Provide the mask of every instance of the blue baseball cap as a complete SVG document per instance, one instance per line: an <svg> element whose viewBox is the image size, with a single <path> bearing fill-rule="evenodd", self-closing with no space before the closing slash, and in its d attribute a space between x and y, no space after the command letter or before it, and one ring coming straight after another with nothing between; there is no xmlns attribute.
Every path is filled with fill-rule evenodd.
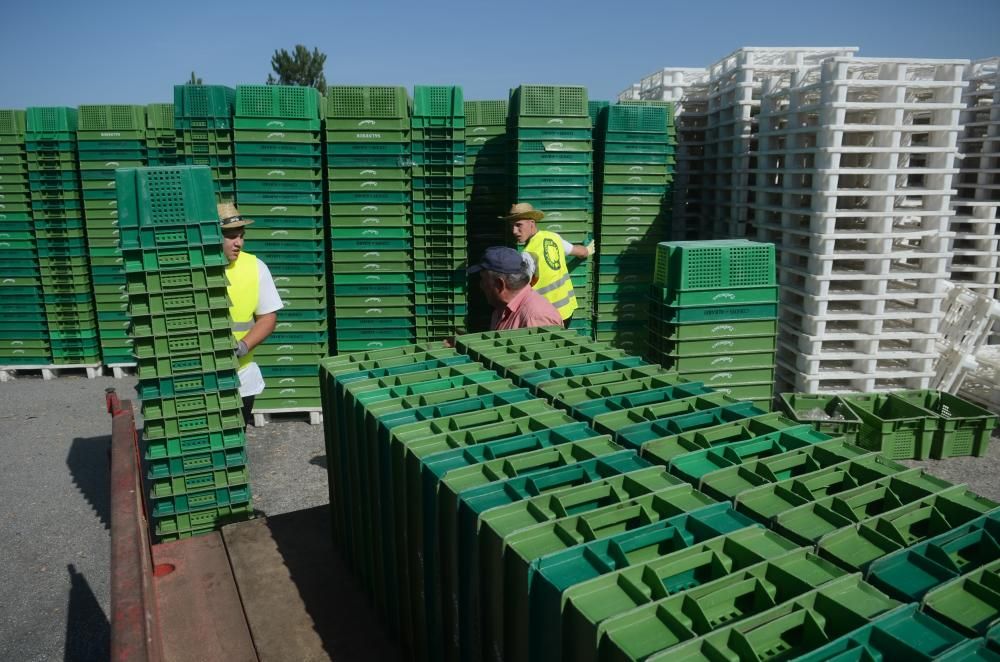
<svg viewBox="0 0 1000 662"><path fill-rule="evenodd" d="M514 274L521 273L524 269L521 255L516 249L500 246L494 246L486 249L479 264L468 266L467 273L472 274L483 270L487 270L503 274Z"/></svg>

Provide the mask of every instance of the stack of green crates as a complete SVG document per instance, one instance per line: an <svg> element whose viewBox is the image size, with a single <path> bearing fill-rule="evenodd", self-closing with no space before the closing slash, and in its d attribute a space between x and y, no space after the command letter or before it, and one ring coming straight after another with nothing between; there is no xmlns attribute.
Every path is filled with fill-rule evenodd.
<svg viewBox="0 0 1000 662"><path fill-rule="evenodd" d="M177 139L178 163L190 165L204 165L211 166L216 194L220 200L232 200L235 193L235 177L233 153L233 138L232 121L235 97L235 89L218 85L175 85L174 90L174 122Z"/></svg>
<svg viewBox="0 0 1000 662"><path fill-rule="evenodd" d="M120 229L124 255L128 295L144 425L141 445L145 460L148 510L156 536L163 542L213 530L228 521L248 518L252 513L241 397L226 292L226 266L211 174L207 167L176 166L120 170L116 173Z"/></svg>
<svg viewBox="0 0 1000 662"><path fill-rule="evenodd" d="M743 240L662 242L657 246L653 285L650 289L649 314L649 357L689 379L699 381L740 400L750 400L763 409L768 409L773 395L776 341L777 293L774 245Z"/></svg>
<svg viewBox="0 0 1000 662"><path fill-rule="evenodd" d="M574 244L586 244L593 236L593 151L592 130L586 88L571 86L522 85L512 91L509 121L515 134L512 138L514 197L519 203L529 203L546 214L538 224L539 229L558 233L563 239ZM566 257L579 309L574 313L570 327L587 336L592 335L593 271L592 261Z"/></svg>
<svg viewBox="0 0 1000 662"><path fill-rule="evenodd" d="M415 86L411 136L413 165L412 191L413 199L414 265L416 342L436 341L452 337L464 327L468 308L466 298L466 268L468 263L466 197L466 143L465 114L462 88L455 86Z"/></svg>
<svg viewBox="0 0 1000 662"><path fill-rule="evenodd" d="M83 203L77 163L77 110L65 107L28 108L26 116L26 148L28 153L31 205L53 365L90 365L99 363L101 354L83 218Z"/></svg>
<svg viewBox="0 0 1000 662"><path fill-rule="evenodd" d="M25 149L25 112L21 110L1 110L0 115L0 250L0 306L7 313L0 321L0 365L46 365L51 363L51 358L34 226L32 222L28 161ZM34 173L32 179L40 179L42 173Z"/></svg>
<svg viewBox="0 0 1000 662"><path fill-rule="evenodd" d="M115 169L141 167L147 163L146 122L145 108L141 106L117 105L83 105L78 108L78 129L79 169L82 182L87 240L94 288L102 362L106 365L133 365L134 361L128 330L127 295L125 291L126 280L119 238L117 199L115 187Z"/></svg>
<svg viewBox="0 0 1000 662"><path fill-rule="evenodd" d="M328 201L334 293L330 303L336 323L334 350L339 353L370 349L389 348L412 343L415 336L410 177L410 115L409 98L405 88L382 86L332 86L327 90L325 147L327 156Z"/></svg>
<svg viewBox="0 0 1000 662"><path fill-rule="evenodd" d="M174 107L172 103L155 103L146 105L146 139L147 161L150 166L168 166L177 164L177 136L174 123Z"/></svg>
<svg viewBox="0 0 1000 662"><path fill-rule="evenodd" d="M470 101L465 102L466 136L466 156L465 160L468 249L469 261L478 261L489 246L509 245L512 239L509 230L499 218L507 213L510 205L508 162L509 147L507 134L508 100ZM479 290L479 275L472 275L468 285L468 330L473 331L487 330L493 310Z"/></svg>
<svg viewBox="0 0 1000 662"><path fill-rule="evenodd" d="M663 102L621 102L601 110L596 134L602 147L598 158L600 211L598 229L596 327L596 337L640 355L645 349L648 309L646 298L652 279L651 270L657 243L669 237L669 230L675 141L672 104Z"/></svg>
<svg viewBox="0 0 1000 662"><path fill-rule="evenodd" d="M320 407L316 361L327 353L329 339L327 317L321 125L318 90L309 86L241 85L236 88L234 127L235 134L236 198L241 213L255 222L246 229L245 249L263 261L269 269L285 307L278 314L278 326L265 342L254 351L265 380L266 388L254 401L256 410L300 410Z"/></svg>

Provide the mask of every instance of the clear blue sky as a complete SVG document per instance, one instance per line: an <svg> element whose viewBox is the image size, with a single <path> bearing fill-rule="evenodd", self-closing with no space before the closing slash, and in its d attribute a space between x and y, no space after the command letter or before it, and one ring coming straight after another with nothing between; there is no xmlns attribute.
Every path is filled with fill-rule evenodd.
<svg viewBox="0 0 1000 662"><path fill-rule="evenodd" d="M977 58L1000 54L1000 0L753 0L619 0L615 2L570 2L565 0L443 1L330 0L214 2L210 0L130 1L8 0L0 16L0 108L97 103L146 103L172 100L172 85L186 80L193 69L209 84L263 83L269 71L273 50L301 43L327 52L326 76L329 83L366 84L462 84L467 99L505 98L509 88L522 83L585 84L592 99L608 99L641 77L665 66L706 66L742 46L860 46L859 56Z"/></svg>

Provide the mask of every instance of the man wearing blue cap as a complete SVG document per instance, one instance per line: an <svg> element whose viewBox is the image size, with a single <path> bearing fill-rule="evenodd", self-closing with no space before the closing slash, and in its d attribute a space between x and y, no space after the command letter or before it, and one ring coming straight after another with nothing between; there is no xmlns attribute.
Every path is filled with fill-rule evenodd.
<svg viewBox="0 0 1000 662"><path fill-rule="evenodd" d="M563 320L557 309L543 296L530 287L531 274L530 267L518 251L508 247L494 246L486 250L480 263L469 267L468 273L480 273L480 286L487 300L494 309L490 326L491 330L502 330L541 326L563 326Z"/></svg>

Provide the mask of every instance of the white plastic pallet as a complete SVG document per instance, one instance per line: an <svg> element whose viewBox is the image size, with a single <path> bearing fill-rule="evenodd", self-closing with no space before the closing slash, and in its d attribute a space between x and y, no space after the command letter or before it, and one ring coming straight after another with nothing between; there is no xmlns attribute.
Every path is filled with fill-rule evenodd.
<svg viewBox="0 0 1000 662"><path fill-rule="evenodd" d="M304 420L311 425L317 425L322 424L323 420L322 408L302 408L300 409L254 409L252 412L253 423L254 427L262 427L272 422L276 422L284 420Z"/></svg>
<svg viewBox="0 0 1000 662"><path fill-rule="evenodd" d="M891 337L895 334L904 334L896 337L909 337L913 334L925 334L933 336L937 334L941 315L929 315L922 317L905 316L895 317L864 315L848 318L824 318L808 315L785 305L779 308L780 322L805 335L834 338L840 333L877 335Z"/></svg>
<svg viewBox="0 0 1000 662"><path fill-rule="evenodd" d="M137 363L120 363L116 364L105 364L101 373L106 375L110 372L111 376L117 379L134 376L137 374Z"/></svg>
<svg viewBox="0 0 1000 662"><path fill-rule="evenodd" d="M831 372L809 375L803 374L779 358L777 365L777 370L783 384L795 392L808 393L845 393L856 392L871 393L907 389L927 389L933 374L931 370L924 373L917 373L909 371L883 371L866 375L853 372Z"/></svg>
<svg viewBox="0 0 1000 662"><path fill-rule="evenodd" d="M779 342L790 351L808 355L832 355L843 353L870 355L880 355L901 352L908 352L918 355L935 355L937 338L933 335L916 333L898 334L894 336L874 335L859 333L843 333L825 336L811 336L803 334L784 324L779 324Z"/></svg>
<svg viewBox="0 0 1000 662"><path fill-rule="evenodd" d="M71 373L81 373L89 379L94 379L101 376L101 362L89 364L54 365L0 365L0 384L17 379L18 373L40 374L43 380L50 380L58 376L65 376Z"/></svg>

